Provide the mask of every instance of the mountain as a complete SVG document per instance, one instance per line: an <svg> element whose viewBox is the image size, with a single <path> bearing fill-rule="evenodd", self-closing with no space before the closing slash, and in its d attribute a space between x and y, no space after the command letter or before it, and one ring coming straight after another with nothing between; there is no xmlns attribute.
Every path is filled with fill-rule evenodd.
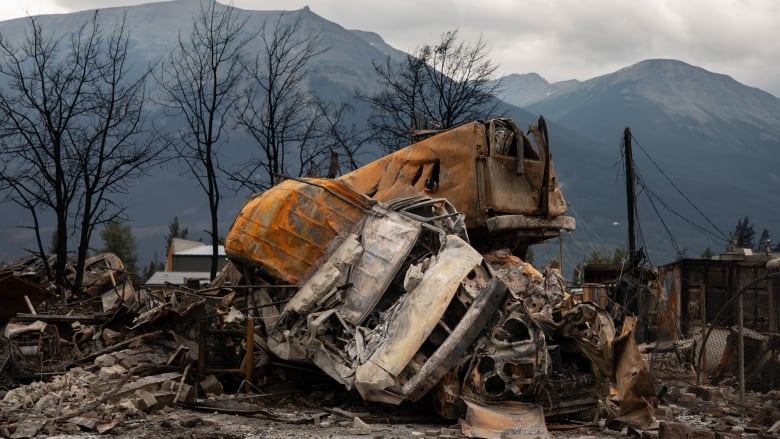
<svg viewBox="0 0 780 439"><path fill-rule="evenodd" d="M586 81L564 81L551 84L536 74L514 75L503 78L505 113L523 127L536 122L540 113L547 119L557 176L579 228L565 239L567 272L592 250L609 251L625 243L625 200L619 144L622 129L629 125L637 143L634 155L646 195L650 190L682 216L703 224L704 220L675 189L679 190L725 233L729 233L741 216L749 215L758 235L763 227L780 234L780 214L775 189L780 179L778 169L780 129L778 99L723 76L675 60L650 60ZM362 124L369 113L364 102L354 99L356 89L368 94L378 89L373 63L404 59L405 54L388 45L374 32L346 29L305 8L285 13L288 18L301 17L304 32L320 35L326 53L312 60L308 88L325 100L351 103L355 108L351 122ZM139 248L141 266L155 255L164 259L164 236L173 217L190 230L190 238L205 240L209 215L205 196L190 175L176 163L169 163L137 181L122 201L127 207ZM170 52L180 31L188 32L199 7L199 0L180 0L100 10L100 17L110 26L125 14L130 31L130 62L139 67L156 64ZM639 206L641 232L656 264L672 261L684 247L692 257L708 246L717 251L725 247L723 242L701 233L674 214L669 214L659 200L653 207L643 200ZM30 223L26 214L6 203L0 221L0 261L18 257L31 245L31 232L14 226ZM94 12L38 16L43 28L70 31L85 23ZM233 130L223 156L227 163L239 163L248 156L252 144L238 130ZM221 204L220 229L226 232L247 193L228 194ZM23 36L29 22L24 19L0 22L0 34L12 40ZM259 28L264 22L277 20L284 11L246 11L249 28ZM545 257L557 256L557 243L552 249L538 248L536 264L545 264ZM379 156L378 149L371 149L359 158L365 163ZM169 123L161 112L154 115L157 123ZM660 220L653 213L656 209L667 215ZM675 182L676 188L669 185L666 175ZM157 93L152 83L148 94Z"/></svg>
<svg viewBox="0 0 780 439"><path fill-rule="evenodd" d="M614 159L587 174L605 186L622 185L619 145L623 128L630 127L634 142L634 159L645 187L638 191L646 196L650 191L657 195L653 205L646 200L639 206L640 220L645 221L645 237L657 247L659 238L670 247L687 248L689 256L697 256L706 246L718 251L725 249L725 241L703 233L697 228L702 227L717 235L731 233L738 219L747 215L759 235L763 228L780 234L780 204L777 197L780 169L780 99L756 88L744 85L725 75L714 73L680 61L659 59L646 61L558 90L524 108L540 114L594 141L590 145L601 145L601 152L609 152ZM569 161L559 150L556 159L557 170L562 179L582 166L576 161ZM625 195L620 195L611 205L599 207L599 211L620 213ZM565 193L568 200L577 200L582 194L574 188ZM609 221L604 221L598 233L609 234ZM590 212L590 218L598 218L597 212Z"/></svg>
<svg viewBox="0 0 780 439"><path fill-rule="evenodd" d="M259 29L265 22L274 23L284 12L286 20L301 19L301 32L320 35L321 47L329 49L311 62L307 86L321 98L336 103L344 101L351 102L356 109L352 122L364 123L367 112L361 102L354 100L355 90L371 93L377 88L372 62L384 62L388 56L397 58L401 52L391 48L377 34L348 30L319 16L307 7L294 11L243 11L248 20L246 29ZM164 260L164 236L173 217L177 216L182 225L190 229L190 238L206 240L209 218L207 201L203 192L185 169L174 162L150 171L148 176L135 182L129 193L120 200L125 204L139 247L141 265L155 255ZM125 16L129 35L129 64L142 68L157 64L168 56L181 32L185 35L191 30L193 18L199 13L200 0L177 0L126 7L101 9L98 14L105 29L109 30ZM3 207L6 212L0 219L0 260L9 260L23 255L24 248L32 248L32 231L15 227L29 223L28 215L7 202ZM37 16L38 20L45 32L51 32L62 40L89 20L95 11L84 11L75 13ZM236 129L228 133L229 143L223 151L223 159L228 166L247 157L252 144ZM225 189L220 214L220 228L226 233L247 193L234 194ZM18 43L24 38L29 27L28 18L0 22L0 33L7 42ZM155 123L164 125L174 123L158 109L152 108ZM377 149L368 151L362 159L370 160L378 156ZM153 96L160 91L152 80L147 95ZM48 224L42 235L48 238L52 226ZM255 52L260 49L259 41L247 50Z"/></svg>
<svg viewBox="0 0 780 439"><path fill-rule="evenodd" d="M536 73L516 74L507 75L501 78L501 99L505 102L518 107L526 107L536 102L543 100L552 95L574 87L579 84L579 81L573 80L550 83L545 79Z"/></svg>

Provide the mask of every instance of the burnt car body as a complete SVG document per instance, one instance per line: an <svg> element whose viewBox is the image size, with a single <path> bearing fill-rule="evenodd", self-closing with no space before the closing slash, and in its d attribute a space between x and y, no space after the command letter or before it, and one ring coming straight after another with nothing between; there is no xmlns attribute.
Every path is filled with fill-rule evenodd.
<svg viewBox="0 0 780 439"><path fill-rule="evenodd" d="M361 193L380 201L420 195L447 199L459 211L463 213L473 246L481 251L510 247L518 254L523 254L528 246L559 235L561 230L575 230L574 218L566 216L566 202L558 184L549 145L546 124L541 117L538 125L529 126L527 135L508 119L468 122L436 134L363 166L339 178Z"/></svg>
<svg viewBox="0 0 780 439"><path fill-rule="evenodd" d="M482 419L490 404L515 400L515 413L529 403L533 413L592 415L599 399L608 394L609 382L614 373L612 345L616 332L609 314L592 304L573 304L566 300L563 278L553 268L539 272L510 252L574 228L573 218L565 217L565 202L556 184L545 129L533 126L529 131L537 146L509 120L463 124L385 157L338 179L288 179L245 202L227 236L225 247L228 257L241 269L249 285L267 285L252 292L262 325L258 328L270 354L284 361L312 364L349 389L356 389L365 400L396 404L430 396L442 417Z"/></svg>
<svg viewBox="0 0 780 439"><path fill-rule="evenodd" d="M312 363L349 388L356 388L365 399L397 404L404 400L416 401L431 389L471 345L493 317L506 294L506 288L500 280L493 278L481 255L468 244L463 218L446 200L413 197L386 204L375 202L353 191L344 183L332 180L288 180L248 202L226 238L226 252L234 259L261 268L263 273L296 284L298 288L284 290L284 298L265 293L260 302L285 302L283 306L264 306L267 342L272 354L283 360ZM272 222L255 221L257 211L277 220Z"/></svg>

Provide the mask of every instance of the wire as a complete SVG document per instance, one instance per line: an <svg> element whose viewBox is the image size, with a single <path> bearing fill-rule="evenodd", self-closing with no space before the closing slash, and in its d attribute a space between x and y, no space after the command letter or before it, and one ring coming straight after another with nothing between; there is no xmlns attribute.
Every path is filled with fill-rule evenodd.
<svg viewBox="0 0 780 439"><path fill-rule="evenodd" d="M633 139L645 155L656 168L680 195L720 234L720 237L726 241L729 240L728 236L719 229L697 206L685 195L671 179L655 161L638 140L631 134Z"/></svg>
<svg viewBox="0 0 780 439"><path fill-rule="evenodd" d="M633 159L631 165L634 171L635 179L636 184L639 186L639 190L634 199L639 199L641 195L644 195L658 218L675 250L677 258L683 257L683 253L668 224L663 218L659 209L659 205L682 220L693 228L718 241L728 242L728 238L679 188L648 153L646 149L637 141L636 143L645 155L655 167L680 195L714 228L715 232L704 227L683 215L677 211L667 202L661 197L649 188L646 181L639 171ZM634 204L634 214L636 227L638 231L637 234L645 249L648 247L639 221L638 208L638 203ZM625 162L624 143L621 136L621 156ZM636 140L635 137L631 133L631 139ZM624 182L626 177L624 170ZM648 262L650 262L649 254L648 257Z"/></svg>

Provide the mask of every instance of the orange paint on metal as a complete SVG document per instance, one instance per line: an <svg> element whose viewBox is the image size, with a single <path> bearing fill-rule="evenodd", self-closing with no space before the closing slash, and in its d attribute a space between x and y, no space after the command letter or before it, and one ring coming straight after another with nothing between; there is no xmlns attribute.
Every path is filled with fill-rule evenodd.
<svg viewBox="0 0 780 439"><path fill-rule="evenodd" d="M550 163L548 213L544 216L539 202L542 196L544 160L531 145L530 140L518 130L512 148L499 150L496 130L512 131L514 124L507 120L495 120L488 122L471 122L439 133L368 164L340 178L360 192L380 201L387 201L397 198L419 195L446 198L460 211L465 214L467 228L483 226L488 218L498 215L515 214L552 217L563 215L566 210L564 198L557 184L553 167ZM522 152L522 166L518 167L518 147Z"/></svg>
<svg viewBox="0 0 780 439"><path fill-rule="evenodd" d="M343 183L335 180L321 179L287 180L248 200L241 209L228 233L225 244L226 254L232 259L243 261L262 268L270 274L291 284L296 284L318 266L319 259L326 253L333 240L343 231L349 231L364 218L373 201L356 192Z"/></svg>

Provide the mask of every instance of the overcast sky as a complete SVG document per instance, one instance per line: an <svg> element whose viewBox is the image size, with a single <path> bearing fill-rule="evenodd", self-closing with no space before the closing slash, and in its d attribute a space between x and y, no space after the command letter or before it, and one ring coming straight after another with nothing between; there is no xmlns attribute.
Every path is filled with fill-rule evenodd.
<svg viewBox="0 0 780 439"><path fill-rule="evenodd" d="M248 10L298 9L307 4L316 14L350 29L370 30L379 33L390 45L409 52L424 42L434 43L443 32L458 28L462 39L476 39L481 35L490 48L492 59L499 65L501 74L537 72L551 82L569 79L585 80L651 58L669 58L678 59L714 72L730 75L738 81L780 96L780 1L771 0L420 0L233 0L234 5ZM0 20L24 16L145 3L149 0L0 0Z"/></svg>

